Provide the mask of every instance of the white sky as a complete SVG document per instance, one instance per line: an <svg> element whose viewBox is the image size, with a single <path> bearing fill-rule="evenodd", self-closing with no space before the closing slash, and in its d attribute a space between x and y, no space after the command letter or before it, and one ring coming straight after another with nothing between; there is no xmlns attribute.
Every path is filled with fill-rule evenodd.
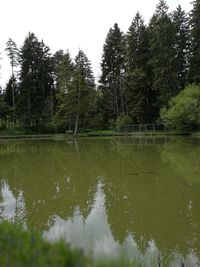
<svg viewBox="0 0 200 267"><path fill-rule="evenodd" d="M68 48L73 58L78 52L79 47L85 52L92 64L93 69L96 79L100 74L100 64L103 46L105 39L110 27L112 27L116 21L125 33L129 27L136 12L140 11L146 23L153 14L158 0L1 0L0 7L0 51L2 60L0 61L1 69L1 73L0 84L4 86L12 72L9 65L9 60L5 52L5 45L9 37L13 39L19 47L23 44L25 37L29 31L34 33L39 39L43 39L45 44L49 46L52 53L60 49L67 50ZM190 0L167 0L171 12L180 4L188 12L191 8Z"/></svg>

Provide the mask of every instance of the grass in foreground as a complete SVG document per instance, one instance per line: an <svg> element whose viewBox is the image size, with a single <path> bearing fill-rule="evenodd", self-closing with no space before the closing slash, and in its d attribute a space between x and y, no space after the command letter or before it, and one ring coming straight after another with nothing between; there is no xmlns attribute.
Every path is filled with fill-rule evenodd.
<svg viewBox="0 0 200 267"><path fill-rule="evenodd" d="M45 266L88 266L86 258L82 255L80 251L76 250L70 250L63 241L55 244L52 244L42 239L42 235L38 232L30 230L24 230L21 226L12 224L7 222L2 222L0 225L0 266L23 266L38 266L36 267Z"/></svg>
<svg viewBox="0 0 200 267"><path fill-rule="evenodd" d="M96 263L84 255L80 250L72 249L63 241L58 242L53 244L47 241L42 238L42 234L34 230L25 230L22 226L10 223L11 222L0 222L0 266L3 267L45 267L49 266L68 267L115 267L113 266L124 267L143 266L141 263L141 265L125 262L122 258L119 262L107 263Z"/></svg>

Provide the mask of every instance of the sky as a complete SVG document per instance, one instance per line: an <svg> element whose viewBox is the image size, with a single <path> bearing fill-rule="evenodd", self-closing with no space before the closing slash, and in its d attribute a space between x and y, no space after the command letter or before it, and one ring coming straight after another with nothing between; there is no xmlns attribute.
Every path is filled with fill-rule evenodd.
<svg viewBox="0 0 200 267"><path fill-rule="evenodd" d="M122 31L127 32L137 11L141 12L146 24L154 13L158 0L1 0L0 11L0 59L1 70L0 85L4 86L11 74L11 68L9 64L9 59L6 54L5 49L8 38L12 38L20 49L28 32L33 32L40 40L43 39L45 44L49 46L53 54L59 49L68 50L73 58L77 55L79 49L83 50L91 62L94 73L97 80L100 75L100 65L104 42L109 29L117 22ZM184 10L189 11L191 8L190 0L168 0L169 11L172 11L180 4Z"/></svg>

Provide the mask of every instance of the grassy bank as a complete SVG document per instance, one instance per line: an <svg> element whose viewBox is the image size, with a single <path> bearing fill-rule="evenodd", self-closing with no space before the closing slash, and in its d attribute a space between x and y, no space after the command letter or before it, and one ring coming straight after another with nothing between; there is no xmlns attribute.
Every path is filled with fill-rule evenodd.
<svg viewBox="0 0 200 267"><path fill-rule="evenodd" d="M137 264L124 262L123 258L120 262L108 263L96 263L87 257L79 250L72 249L68 246L62 241L53 244L46 241L42 238L42 234L34 230L25 230L22 226L13 224L8 222L0 222L0 266L3 267L45 267L49 266L68 267L104 267L113 266L126 267L143 266Z"/></svg>
<svg viewBox="0 0 200 267"><path fill-rule="evenodd" d="M67 133L61 134L50 134L52 133L46 134L35 134L19 132L14 133L6 132L0 132L0 140L9 139L53 139L55 140L60 139L64 139L67 137L76 137L80 138L85 137L104 137L125 136L156 136L177 135L186 135L182 133L167 132L155 131L156 132L151 131L143 132L133 132L135 133L129 132L118 132L111 130L97 130L99 131L94 131L82 132L75 134L77 135L71 134L65 134Z"/></svg>
<svg viewBox="0 0 200 267"><path fill-rule="evenodd" d="M40 267L45 266L77 266L81 264L86 267L87 262L85 258L77 251L72 251L62 242L55 244L51 244L43 240L41 234L35 231L25 230L20 226L17 226L7 222L2 222L4 223L0 223L0 266L36 266Z"/></svg>
<svg viewBox="0 0 200 267"><path fill-rule="evenodd" d="M92 131L84 133L78 133L77 136L80 137L90 137L107 136L157 136L174 135L187 135L184 133L166 132L162 131L148 131L128 132L119 132L111 130L102 130L97 131Z"/></svg>

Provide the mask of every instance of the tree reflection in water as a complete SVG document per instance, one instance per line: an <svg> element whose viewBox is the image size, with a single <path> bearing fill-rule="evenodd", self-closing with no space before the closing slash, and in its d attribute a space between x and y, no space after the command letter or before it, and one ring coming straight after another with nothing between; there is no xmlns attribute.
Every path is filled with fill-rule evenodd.
<svg viewBox="0 0 200 267"><path fill-rule="evenodd" d="M200 167L200 145L198 141L190 142L184 139L172 139L168 138L152 138L144 139L140 138L104 139L80 140L76 142L31 141L14 143L10 142L0 143L0 217L12 220L16 220L44 231L44 237L54 241L61 237L73 245L81 247L89 254L93 253L96 258L118 258L121 254L130 260L134 259L145 262L147 266L153 261L164 260L170 262L173 267L182 261L187 262L188 266L199 262L200 252L200 212L200 183L199 179Z"/></svg>

